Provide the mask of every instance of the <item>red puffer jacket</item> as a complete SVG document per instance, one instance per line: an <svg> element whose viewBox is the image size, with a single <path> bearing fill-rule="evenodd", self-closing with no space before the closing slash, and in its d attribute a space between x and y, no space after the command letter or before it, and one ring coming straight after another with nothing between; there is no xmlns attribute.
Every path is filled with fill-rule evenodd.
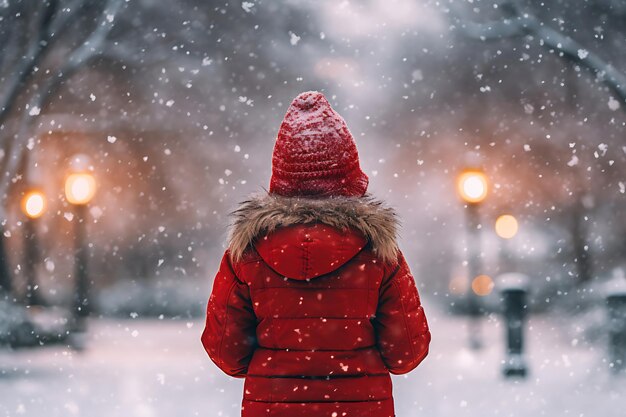
<svg viewBox="0 0 626 417"><path fill-rule="evenodd" d="M268 195L246 201L236 212L229 247L222 260L208 305L206 324L201 340L211 359L228 375L245 378L242 417L320 417L393 417L394 413L390 373L403 374L415 368L427 356L430 334L415 283L404 258L395 244L396 219L393 211L370 197L336 197L324 199L291 198Z"/></svg>

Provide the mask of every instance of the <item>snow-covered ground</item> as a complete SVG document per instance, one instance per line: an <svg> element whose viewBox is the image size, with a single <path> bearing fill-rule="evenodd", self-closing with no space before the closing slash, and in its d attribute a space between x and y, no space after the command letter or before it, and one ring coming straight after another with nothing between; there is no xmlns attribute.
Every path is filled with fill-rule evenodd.
<svg viewBox="0 0 626 417"><path fill-rule="evenodd" d="M206 356L199 342L202 322L135 319L122 321L92 320L89 350L80 354L61 347L13 352L0 352L0 416L169 417L204 416L238 416L243 381L223 376ZM398 417L419 416L437 417L452 416L529 416L616 417L624 415L626 378L613 376L608 371L604 350L565 338L557 319L549 316L534 316L529 322L528 359L532 372L526 381L505 381L500 375L500 362L503 356L503 337L501 323L496 319L486 319L483 326L486 348L476 353L465 348L467 337L464 318L448 316L431 307L428 311L433 337L430 355L420 367L408 376L393 377Z"/></svg>

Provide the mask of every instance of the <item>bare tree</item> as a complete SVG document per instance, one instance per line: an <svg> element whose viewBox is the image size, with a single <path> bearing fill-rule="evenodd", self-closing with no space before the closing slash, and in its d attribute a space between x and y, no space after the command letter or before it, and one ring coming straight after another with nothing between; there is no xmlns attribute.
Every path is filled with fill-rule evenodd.
<svg viewBox="0 0 626 417"><path fill-rule="evenodd" d="M455 10L453 14L462 33L471 38L483 41L497 41L509 38L528 36L538 39L541 46L558 55L569 68L579 67L586 68L595 76L596 81L602 82L619 100L622 109L626 110L626 76L592 50L563 33L551 27L528 11L523 9L519 1L507 0L499 3L497 8L504 13L503 19L484 23L476 23L460 17L459 10ZM567 224L570 234L572 254L577 270L577 282L584 283L593 278L592 264L588 247L588 232L585 221L590 209L582 203L583 196L591 193L591 190L584 189L584 182L581 175L577 175L574 184L577 189L569 208L571 219ZM572 78L567 84L566 111L575 114L576 106L575 83ZM566 72L571 78L571 70Z"/></svg>
<svg viewBox="0 0 626 417"><path fill-rule="evenodd" d="M289 46L288 31L313 25L305 10L273 3L257 10L245 11L239 2L226 5L216 1L184 0L175 4L165 2L109 0L52 0L33 10L20 3L11 3L11 10L0 10L6 23L0 27L0 39L10 46L0 58L0 77L21 77L0 86L0 104L4 103L0 124L0 151L5 153L0 160L0 193L3 202L25 182L34 152L50 151L54 146L93 154L104 172L119 161L104 156L98 136L104 128L126 138L117 142L111 153L124 148L123 158L132 166L151 154L145 173L150 181L140 185L135 171L115 178L116 184L139 188L146 184L145 194L155 199L146 212L131 214L141 220L141 226L135 220L133 232L141 235L158 221L185 222L191 234L206 235L206 230L198 231L188 217L178 215L178 200L186 211L194 212L194 206L186 202L193 193L181 178L181 170L195 168L194 174L213 184L212 175L225 171L229 164L214 149L224 150L224 141L234 141L252 151L260 134L258 123L252 127L246 115L257 113L259 119L266 120L268 108L249 104L276 96L292 87L283 83L312 65L304 59L293 64L292 49L267 47L278 39ZM100 125L99 132L90 131L89 139L68 146L61 140L55 146L41 136L35 138L35 126L45 136L41 114L51 114L59 111L72 114L79 125ZM5 266L6 273L0 273L0 287L10 288L9 268L0 246L0 270ZM101 99L94 103L82 101L92 89ZM7 221L6 204L0 204L0 216ZM165 146L171 147L172 158L162 158ZM132 204L139 206L142 193L136 192ZM50 165L39 167L39 173L55 171ZM232 105L227 113L219 109L225 103ZM99 85L93 85L95 79L111 80ZM88 122L86 114L99 106L98 113L92 113ZM137 237L129 233L123 237L132 242ZM258 27L268 27L260 38ZM26 65L20 58L24 56L31 57ZM24 39L20 36L24 33L33 34ZM106 191L103 186L100 196L104 198ZM246 103L238 101L247 96Z"/></svg>
<svg viewBox="0 0 626 417"><path fill-rule="evenodd" d="M0 35L8 46L0 59L0 71L5 82L0 93L0 147L2 154L0 185L0 261L0 290L11 291L11 279L3 237L3 228L6 221L6 201L10 188L19 178L19 167L24 165L31 131L39 114L65 80L101 53L108 35L115 23L115 18L122 6L122 0L107 0L102 7L101 2L88 0L50 0L38 4L34 10L30 10L31 4L10 2L3 13L4 30ZM58 40L69 32L73 35L78 17L94 9L99 11L94 19L86 25L87 30L81 39L74 39L73 48L68 48L68 42L57 48ZM30 29L31 37L25 40L21 39L25 29ZM10 120L16 121L12 127Z"/></svg>
<svg viewBox="0 0 626 417"><path fill-rule="evenodd" d="M554 29L528 12L523 10L516 1L508 0L500 3L499 8L506 14L502 20L485 23L476 23L469 21L460 21L460 28L467 36L484 41L531 35L539 38L542 45L547 48L558 51L560 57L570 63L578 65L589 70L602 82L621 100L622 104L626 104L626 76L598 55L570 37ZM622 107L626 110L626 106Z"/></svg>

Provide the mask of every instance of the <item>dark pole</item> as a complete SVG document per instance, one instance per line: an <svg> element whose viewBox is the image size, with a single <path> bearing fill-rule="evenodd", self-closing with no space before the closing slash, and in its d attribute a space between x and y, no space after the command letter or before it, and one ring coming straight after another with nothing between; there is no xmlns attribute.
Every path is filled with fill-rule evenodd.
<svg viewBox="0 0 626 417"><path fill-rule="evenodd" d="M12 281L12 277L7 254L4 233L4 226L0 225L0 299L10 299L12 295L13 288Z"/></svg>
<svg viewBox="0 0 626 417"><path fill-rule="evenodd" d="M611 368L614 373L618 373L622 371L626 371L626 291L615 291L611 293L606 297L606 301L608 312L609 350L610 364Z"/></svg>
<svg viewBox="0 0 626 417"><path fill-rule="evenodd" d="M479 299L472 289L472 282L482 271L480 230L479 232L480 220L477 203L468 203L466 207L468 234L468 271L469 279L467 297L468 314L470 318L468 327L470 347L473 349L478 349L482 348L481 324L480 319L482 312L481 304Z"/></svg>
<svg viewBox="0 0 626 417"><path fill-rule="evenodd" d="M506 273L515 272L517 268L513 257L511 251L510 239L500 238L499 253L499 273Z"/></svg>
<svg viewBox="0 0 626 417"><path fill-rule="evenodd" d="M37 284L36 267L39 261L39 250L36 232L36 219L28 218L24 221L24 259L23 264L27 285L26 298L28 305L42 305L42 301Z"/></svg>
<svg viewBox="0 0 626 417"><path fill-rule="evenodd" d="M524 347L524 322L527 308L526 301L526 297L527 291L525 287L526 277L516 274L506 274L503 276L514 276L519 278L520 283L513 285L505 285L502 290L503 308L503 313L506 324L506 339L507 343L506 354L506 358L503 368L503 374L507 377L515 377L513 376L525 377L527 373L527 368L523 353Z"/></svg>
<svg viewBox="0 0 626 417"><path fill-rule="evenodd" d="M76 331L85 331L86 325L85 321L89 314L91 309L89 297L88 264L88 249L86 245L86 213L87 205L75 205L75 212L76 218L74 224L74 242L76 291L74 295L74 315L76 322Z"/></svg>
<svg viewBox="0 0 626 417"><path fill-rule="evenodd" d="M588 233L587 223L585 219L585 209L584 204L579 197L575 203L572 222L572 245L573 247L578 278L578 283L584 283L590 281L593 275L590 253L588 249L587 237Z"/></svg>

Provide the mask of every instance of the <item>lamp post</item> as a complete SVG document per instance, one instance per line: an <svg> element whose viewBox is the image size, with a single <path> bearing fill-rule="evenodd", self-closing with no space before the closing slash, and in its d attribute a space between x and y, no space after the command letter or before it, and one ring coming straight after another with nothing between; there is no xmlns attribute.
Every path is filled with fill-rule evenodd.
<svg viewBox="0 0 626 417"><path fill-rule="evenodd" d="M480 317L482 311L478 297L485 294L475 289L483 287L482 283L486 280L482 274L481 245L479 230L480 223L479 208L480 203L485 199L488 193L488 182L485 173L479 169L466 169L457 178L457 191L461 200L465 203L466 221L468 236L468 272L470 284L468 286L467 299L468 313L470 317L469 326L469 340L471 349L479 349L483 346L480 334Z"/></svg>
<svg viewBox="0 0 626 417"><path fill-rule="evenodd" d="M500 263L501 273L512 272L517 268L509 250L509 241L517 235L519 228L518 220L512 214L503 214L497 218L494 226L496 234L503 240L499 246Z"/></svg>
<svg viewBox="0 0 626 417"><path fill-rule="evenodd" d="M36 232L36 223L38 218L42 216L46 208L47 204L45 195L39 190L34 189L27 192L23 197L21 203L21 208L26 217L24 224L24 254L23 267L26 278L27 286L26 298L28 305L41 305L43 300L41 298L38 289L35 265L39 262L39 250Z"/></svg>
<svg viewBox="0 0 626 417"><path fill-rule="evenodd" d="M503 364L502 372L505 377L526 377L528 370L524 353L524 326L528 308L526 300L527 299L529 278L523 274L517 273L507 273L499 276L501 294L503 302L502 312L504 317L506 336L506 358Z"/></svg>
<svg viewBox="0 0 626 417"><path fill-rule="evenodd" d="M606 302L608 312L609 350L609 358L612 371L617 374L618 373L626 371L626 289L622 288L621 290L616 288L611 290L607 295Z"/></svg>
<svg viewBox="0 0 626 417"><path fill-rule="evenodd" d="M85 331L85 319L90 312L88 266L88 249L86 243L86 232L85 227L87 210L87 206L95 194L96 190L96 182L94 176L86 170L82 170L68 174L65 182L65 195L68 202L74 206L74 253L76 289L74 296L73 314L75 319L76 331Z"/></svg>

